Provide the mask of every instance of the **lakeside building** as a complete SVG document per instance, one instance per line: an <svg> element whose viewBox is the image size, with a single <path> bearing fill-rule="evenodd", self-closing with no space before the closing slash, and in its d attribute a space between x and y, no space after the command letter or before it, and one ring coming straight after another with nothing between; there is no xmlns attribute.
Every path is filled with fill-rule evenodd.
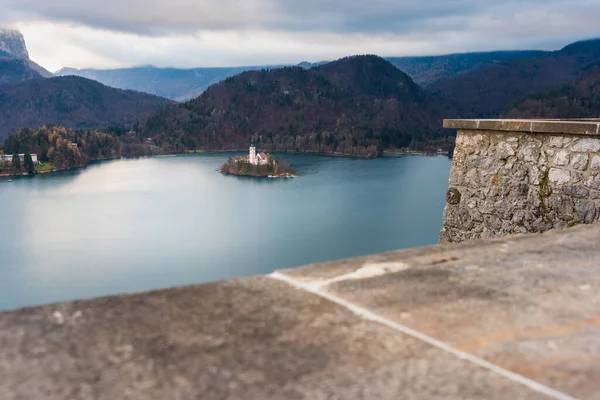
<svg viewBox="0 0 600 400"><path fill-rule="evenodd" d="M12 163L13 155L11 154L2 154L4 155L0 155L0 164L3 165L11 165ZM37 154L31 154L32 159L35 165L39 163L38 159ZM19 157L22 164L24 163L25 159L25 154L18 154Z"/></svg>

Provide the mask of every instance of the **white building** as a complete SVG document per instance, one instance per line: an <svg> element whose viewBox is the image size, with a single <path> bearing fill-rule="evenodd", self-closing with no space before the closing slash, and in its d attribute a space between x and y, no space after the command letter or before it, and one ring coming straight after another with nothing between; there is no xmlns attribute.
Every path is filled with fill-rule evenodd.
<svg viewBox="0 0 600 400"><path fill-rule="evenodd" d="M13 154L4 154L0 156L0 164L5 165L12 165ZM34 163L35 164L39 164L37 154L31 154L32 159ZM24 164L25 156L25 154L21 154L17 155L19 156L21 164Z"/></svg>
<svg viewBox="0 0 600 400"><path fill-rule="evenodd" d="M256 154L256 148L252 143L249 150L249 153L248 160L251 164L256 165L265 165L268 163L268 159L267 155L263 152Z"/></svg>

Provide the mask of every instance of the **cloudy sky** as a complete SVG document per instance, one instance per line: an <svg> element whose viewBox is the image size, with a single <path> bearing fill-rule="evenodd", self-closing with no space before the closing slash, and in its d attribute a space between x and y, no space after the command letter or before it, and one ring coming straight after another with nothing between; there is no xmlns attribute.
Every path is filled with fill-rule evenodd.
<svg viewBox="0 0 600 400"><path fill-rule="evenodd" d="M146 65L185 67L258 65L328 60L348 55L369 53L387 56L422 55L505 49L554 49L576 40L600 36L600 1L596 0L364 0L26 0L0 0L0 26L18 28L23 32L32 59L53 72L64 66L83 68L106 68Z"/></svg>

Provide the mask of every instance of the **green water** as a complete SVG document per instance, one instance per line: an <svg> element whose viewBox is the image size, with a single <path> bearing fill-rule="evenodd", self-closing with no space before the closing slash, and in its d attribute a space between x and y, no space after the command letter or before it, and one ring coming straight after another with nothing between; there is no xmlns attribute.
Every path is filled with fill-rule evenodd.
<svg viewBox="0 0 600 400"><path fill-rule="evenodd" d="M96 164L82 170L18 179L0 179L0 310L51 302L129 292L267 273L276 269L435 243L440 228L451 161L445 157L411 156L385 157L373 160L356 160L318 156L284 155L302 177L295 179L264 179L223 176L214 170L228 158L227 153L113 161Z"/></svg>

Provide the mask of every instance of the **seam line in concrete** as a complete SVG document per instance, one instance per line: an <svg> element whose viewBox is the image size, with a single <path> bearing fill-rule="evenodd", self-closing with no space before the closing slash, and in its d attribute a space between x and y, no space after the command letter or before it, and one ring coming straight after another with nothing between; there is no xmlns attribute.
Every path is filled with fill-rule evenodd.
<svg viewBox="0 0 600 400"><path fill-rule="evenodd" d="M514 382L525 386L537 392L558 400L577 400L574 397L551 388L531 379L525 377L512 372L492 363L468 353L455 348L445 343L406 326L397 323L381 316L367 309L345 300L333 294L319 289L322 286L298 281L288 276L278 272L274 272L267 276L276 280L282 281L296 288L319 296L344 307L356 315L367 320L379 323L400 332L417 339L460 358L504 377Z"/></svg>

